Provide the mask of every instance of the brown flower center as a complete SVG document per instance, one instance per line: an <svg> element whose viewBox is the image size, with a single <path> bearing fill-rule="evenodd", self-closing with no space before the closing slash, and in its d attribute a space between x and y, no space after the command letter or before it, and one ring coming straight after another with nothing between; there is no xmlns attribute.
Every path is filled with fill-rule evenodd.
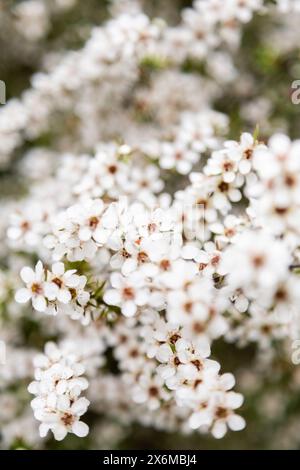
<svg viewBox="0 0 300 470"><path fill-rule="evenodd" d="M216 417L220 419L225 419L228 415L229 414L227 409L223 407L218 407L216 411Z"/></svg>
<svg viewBox="0 0 300 470"><path fill-rule="evenodd" d="M174 364L177 366L179 366L181 363L178 357L175 357L174 360Z"/></svg>
<svg viewBox="0 0 300 470"><path fill-rule="evenodd" d="M30 225L28 221L24 221L23 223L22 221L21 227L23 231L27 231L30 227Z"/></svg>
<svg viewBox="0 0 300 470"><path fill-rule="evenodd" d="M263 266L265 261L264 256L262 255L255 255L252 260L253 265L257 268L259 268Z"/></svg>
<svg viewBox="0 0 300 470"><path fill-rule="evenodd" d="M129 356L130 354L130 357L134 358L138 357L139 353L139 351L135 348L131 350Z"/></svg>
<svg viewBox="0 0 300 470"><path fill-rule="evenodd" d="M296 178L293 175L289 174L287 176L286 174L285 180L285 184L290 187L291 187L295 186L296 182Z"/></svg>
<svg viewBox="0 0 300 470"><path fill-rule="evenodd" d="M74 420L74 416L72 414L68 413L64 413L64 414L61 418L61 420L64 424L65 426L69 426L73 424Z"/></svg>
<svg viewBox="0 0 300 470"><path fill-rule="evenodd" d="M62 283L61 279L57 278L55 278L51 281L58 286L60 288L62 287Z"/></svg>
<svg viewBox="0 0 300 470"><path fill-rule="evenodd" d="M89 221L89 227L93 229L95 229L97 226L99 222L99 219L95 216L94 216L90 218Z"/></svg>
<svg viewBox="0 0 300 470"><path fill-rule="evenodd" d="M137 257L139 262L141 263L145 263L148 259L148 257L147 253L143 252L140 252Z"/></svg>
<svg viewBox="0 0 300 470"><path fill-rule="evenodd" d="M158 387L152 386L149 389L149 395L152 397L157 397L159 394L159 392L157 388Z"/></svg>
<svg viewBox="0 0 300 470"><path fill-rule="evenodd" d="M223 164L223 168L225 172L228 171L232 170L233 169L233 165L232 162L228 161L225 161Z"/></svg>
<svg viewBox="0 0 300 470"><path fill-rule="evenodd" d="M253 149L249 149L251 148L247 149L244 151L244 155L247 160L251 159L253 154Z"/></svg>
<svg viewBox="0 0 300 470"><path fill-rule="evenodd" d="M195 333L202 333L205 329L204 325L202 325L204 324L200 322L197 322L193 323L193 329Z"/></svg>
<svg viewBox="0 0 300 470"><path fill-rule="evenodd" d="M155 223L151 223L149 224L148 225L148 229L150 233L156 232L155 231L157 227Z"/></svg>
<svg viewBox="0 0 300 470"><path fill-rule="evenodd" d="M126 300L130 300L134 299L134 293L133 289L129 287L125 287L123 290L123 296Z"/></svg>
<svg viewBox="0 0 300 470"><path fill-rule="evenodd" d="M117 166L115 165L110 165L108 168L109 173L114 174L115 174L117 170Z"/></svg>
<svg viewBox="0 0 300 470"><path fill-rule="evenodd" d="M170 268L170 261L166 259L164 261L163 259L160 263L161 270L162 268L165 272L166 271Z"/></svg>
<svg viewBox="0 0 300 470"><path fill-rule="evenodd" d="M279 288L275 294L275 297L277 301L283 301L287 299L287 293L285 289L283 288Z"/></svg>
<svg viewBox="0 0 300 470"><path fill-rule="evenodd" d="M284 207L277 207L276 206L275 211L278 215L284 215L288 210L288 208Z"/></svg>
<svg viewBox="0 0 300 470"><path fill-rule="evenodd" d="M219 186L218 187L221 192L227 192L229 188L229 184L223 181L219 184Z"/></svg>
<svg viewBox="0 0 300 470"><path fill-rule="evenodd" d="M177 333L173 333L170 338L170 340L169 338L170 343L174 345L180 338L180 335Z"/></svg>
<svg viewBox="0 0 300 470"><path fill-rule="evenodd" d="M184 305L184 309L186 313L191 313L193 305L193 303L191 302L186 302Z"/></svg>
<svg viewBox="0 0 300 470"><path fill-rule="evenodd" d="M203 365L203 363L199 360L198 359L193 361L192 362L192 363L197 369L199 371L202 369Z"/></svg>
<svg viewBox="0 0 300 470"><path fill-rule="evenodd" d="M31 291L36 294L40 294L44 291L43 290L40 284L37 283L33 283L31 287Z"/></svg>

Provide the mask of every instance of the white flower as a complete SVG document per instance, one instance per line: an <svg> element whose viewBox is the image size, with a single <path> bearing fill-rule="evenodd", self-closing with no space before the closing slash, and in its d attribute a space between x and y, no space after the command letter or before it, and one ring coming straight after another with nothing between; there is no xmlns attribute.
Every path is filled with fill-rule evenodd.
<svg viewBox="0 0 300 470"><path fill-rule="evenodd" d="M163 169L170 169L174 168L181 174L188 174L192 168L193 165L198 162L199 158L199 154L193 150L190 149L186 146L180 142L176 142L172 143L163 143L161 147L160 157L159 161L160 165Z"/></svg>
<svg viewBox="0 0 300 470"><path fill-rule="evenodd" d="M15 297L16 301L20 303L26 303L31 299L33 307L38 311L42 312L46 310L47 306L45 291L45 270L40 260L35 267L35 271L29 267L22 268L20 275L22 279L26 285L26 288L22 288L17 291Z"/></svg>
<svg viewBox="0 0 300 470"><path fill-rule="evenodd" d="M164 387L164 382L162 378L157 375L151 376L151 374L147 374L143 373L140 377L136 386L134 386L132 392L133 396L133 400L137 403L142 404L146 404L147 408L152 411L156 410L160 407L162 399L166 401L170 399L170 395Z"/></svg>
<svg viewBox="0 0 300 470"><path fill-rule="evenodd" d="M141 333L147 344L147 354L149 358L155 357L159 350L161 346L165 343L171 346L175 344L181 337L180 328L178 325L173 325L167 322L161 318L158 314L154 314L154 319L150 323L150 325L146 325L143 329Z"/></svg>
<svg viewBox="0 0 300 470"><path fill-rule="evenodd" d="M212 427L212 434L215 438L219 439L225 436L227 431L227 427L234 431L238 431L243 430L246 424L244 419L240 415L235 414L234 410L242 405L243 401L243 398L241 394L230 391L228 392L217 392L212 398L212 402L214 417L214 423Z"/></svg>
<svg viewBox="0 0 300 470"><path fill-rule="evenodd" d="M119 365L120 369L134 373L138 375L144 370L145 366L144 344L140 342L135 338L130 338L129 336L129 340L116 346L114 350L114 357L119 361Z"/></svg>
<svg viewBox="0 0 300 470"><path fill-rule="evenodd" d="M284 279L287 274L289 265L291 261L287 247L282 241L276 240L263 232L257 231L251 231L247 230L238 236L234 245L228 247L225 251L221 263L221 267L223 271L228 273L228 283L234 289L241 288L245 294L257 295L257 290L269 289L273 289L276 283Z"/></svg>
<svg viewBox="0 0 300 470"><path fill-rule="evenodd" d="M160 346L156 354L156 358L161 364L158 368L158 372L162 378L166 380L174 376L181 367L189 363L193 364L199 371L204 365L203 360L207 358L210 354L210 348L209 343L205 340L200 341L195 346L190 342L178 337L175 343L171 345L166 343ZM213 361L206 361L206 364L210 364L218 370L219 365Z"/></svg>
<svg viewBox="0 0 300 470"><path fill-rule="evenodd" d="M59 262L52 265L51 273L48 270L47 277L47 281L44 288L46 297L51 301L56 300L65 304L69 303L72 298L71 289L76 288L79 284L80 280L79 276L75 274L77 270L69 270L65 272L65 267L63 263Z"/></svg>
<svg viewBox="0 0 300 470"><path fill-rule="evenodd" d="M101 216L104 210L104 205L101 199L85 202L81 205L73 207L69 214L72 219L79 224L78 237L81 242L86 242L92 239L99 243L103 243L106 239L105 233L100 222L101 220Z"/></svg>
<svg viewBox="0 0 300 470"><path fill-rule="evenodd" d="M30 41L37 41L45 36L49 28L49 13L47 7L45 3L34 0L27 0L26 2L22 2L14 7L15 23L17 29L24 37Z"/></svg>
<svg viewBox="0 0 300 470"><path fill-rule="evenodd" d="M68 433L73 433L79 437L86 437L89 431L89 427L79 419L87 410L89 402L86 398L82 397L73 403L71 404L70 400L64 397L57 399L55 405L55 411L53 411L52 406L47 409L42 411L38 410L35 411L35 418L43 422L42 423L39 428L41 437L45 437L50 429L53 433L54 437L58 442L64 439Z"/></svg>
<svg viewBox="0 0 300 470"><path fill-rule="evenodd" d="M282 134L276 134L269 139L268 147L256 150L254 154L254 166L261 180L251 188L250 183L248 190L251 197L252 195L251 206L249 211L253 211L258 224L267 230L277 235L289 237L293 237L293 243L297 244L297 237L299 233L299 227L297 222L300 210L299 172L300 168L299 157L300 143L299 139L293 142L286 136Z"/></svg>
<svg viewBox="0 0 300 470"><path fill-rule="evenodd" d="M49 301L48 306L46 313L51 315L55 315L58 313L63 313L70 316L73 320L80 320L84 324L88 323L87 318L88 316L87 307L90 297L90 293L85 289L87 278L83 275L79 276L71 273L71 277L76 276L70 283L75 282L77 287L69 287L71 298L69 298L69 295L61 294L65 301L68 297L68 302L59 301L59 299L55 300ZM51 296L53 296L53 290L50 288ZM54 289L55 295L57 293Z"/></svg>
<svg viewBox="0 0 300 470"><path fill-rule="evenodd" d="M110 278L112 289L108 289L105 293L103 298L106 303L110 305L119 306L121 309L123 314L128 317L135 315L138 307L146 304L149 296L147 287L145 286L145 282L140 273L136 272L126 278L118 273L113 273Z"/></svg>
<svg viewBox="0 0 300 470"><path fill-rule="evenodd" d="M216 222L210 225L210 231L216 235L215 237L216 243L219 247L226 245L230 242L234 242L236 235L244 228L245 222L241 217L237 217L231 214L226 216L223 222Z"/></svg>
<svg viewBox="0 0 300 470"><path fill-rule="evenodd" d="M213 437L220 439L226 434L228 426L231 430L237 431L242 430L245 426L245 420L240 416L235 414L234 410L240 407L243 402L243 395L230 391L234 385L235 381L232 374L224 374L215 377L215 380L211 382L211 387L209 391L202 388L199 393L198 400L194 402L194 409L189 420L189 426L193 429L210 426Z"/></svg>

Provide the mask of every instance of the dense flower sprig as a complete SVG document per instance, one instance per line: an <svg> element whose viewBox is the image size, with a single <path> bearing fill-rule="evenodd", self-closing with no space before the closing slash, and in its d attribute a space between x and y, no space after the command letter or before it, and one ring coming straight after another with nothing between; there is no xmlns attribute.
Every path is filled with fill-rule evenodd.
<svg viewBox="0 0 300 470"><path fill-rule="evenodd" d="M80 437L87 436L89 427L79 419L87 410L89 402L86 398L80 396L82 391L87 389L88 383L86 379L81 376L84 372L84 368L82 364L76 360L76 355L62 352L54 343L47 343L45 347L45 354L36 357L34 361L35 369L35 381L31 382L28 388L29 392L36 396L31 403L36 419L42 422L39 429L41 437L45 437L49 430L52 431L56 440L63 440L69 431Z"/></svg>

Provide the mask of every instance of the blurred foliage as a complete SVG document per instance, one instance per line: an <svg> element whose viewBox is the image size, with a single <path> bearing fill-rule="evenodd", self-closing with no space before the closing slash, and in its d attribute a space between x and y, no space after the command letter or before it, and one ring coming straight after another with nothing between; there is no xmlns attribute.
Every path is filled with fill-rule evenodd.
<svg viewBox="0 0 300 470"><path fill-rule="evenodd" d="M300 425L295 425L294 421L300 420L300 395L297 386L291 390L295 375L299 374L285 359L279 347L271 375L267 369L257 370L257 354L252 347L240 349L220 341L213 346L213 356L221 361L223 372L232 371L239 377L248 373L254 377L253 391L245 386L245 403L240 412L246 419L248 427L241 433L229 433L221 441L196 434L185 436L174 433L164 433L136 426L129 426L127 438L118 443L118 449L262 449L283 448L289 445L300 450ZM230 118L230 137L237 138L243 129L253 132L253 128L247 129L247 125L240 113L241 104L257 97L264 96L270 98L274 106L269 120L283 117L288 126L287 130L291 137L299 136L300 107L292 104L289 96L292 79L290 71L293 64L299 61L299 53L282 55L263 42L266 25L263 17L257 17L245 30L242 43L243 55L237 54L235 58L237 68L244 73L236 80L243 80L248 73L254 78L256 85L252 95L237 97L230 85L224 84L224 92L215 105L217 109L227 114ZM41 68L45 42L48 52L60 53L66 49L77 49L81 47L88 36L92 26L99 24L108 17L109 0L78 1L78 6L62 15L54 15L49 33L40 42L37 47L26 47L24 51L21 36L12 38L9 32L9 21L4 25L0 25L0 78L7 83L7 98L19 96L29 85L31 75ZM20 330L28 346L34 346L40 349L46 340L54 338L47 334L36 320L27 317L20 320ZM152 15L159 16L171 11L171 22L177 22L180 8L190 5L192 1L156 0L144 0L146 11ZM17 197L24 192L22 177L16 174L13 167L1 173L0 184L1 198L13 193ZM50 449L80 449L93 448L94 444L90 437L81 439L69 434L63 442L49 440L46 447ZM161 70L166 64L156 57L149 57L140 65L144 76L154 71ZM188 60L183 66L184 73L196 72L201 75L206 74L205 65ZM51 141L51 133L42 136L34 143L38 145L48 145ZM271 401L276 398L273 411L264 405L265 400ZM91 424L100 418L89 412L88 420ZM24 448L24 443L16 441L12 448ZM2 7L15 4L13 0L4 0ZM106 448L111 448L113 444L107 444ZM268 136L259 134L263 139ZM96 440L101 443L101 436Z"/></svg>

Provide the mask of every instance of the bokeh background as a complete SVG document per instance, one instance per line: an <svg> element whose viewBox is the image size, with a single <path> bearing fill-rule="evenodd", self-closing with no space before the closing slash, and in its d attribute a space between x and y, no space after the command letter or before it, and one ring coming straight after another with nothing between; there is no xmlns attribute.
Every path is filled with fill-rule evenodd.
<svg viewBox="0 0 300 470"><path fill-rule="evenodd" d="M116 421L89 412L86 419L90 424L96 423L90 436L82 440L70 435L62 442L46 441L45 448L52 449L110 448L129 449L271 449L300 448L300 366L291 364L291 351L289 342L274 344L272 351L260 351L254 345L241 348L219 341L213 344L212 355L221 361L223 372L232 371L236 376L239 390L245 395L245 403L241 411L247 422L247 428L241 433L229 433L220 441L197 434L187 436L160 432L134 425L122 426ZM300 136L300 105L294 105L291 100L291 87L293 80L300 78L300 38L299 15L272 16L256 16L243 30L242 45L232 56L238 72L233 82L228 83L215 79L219 90L213 106L230 117L229 138L238 139L241 131L253 132L259 122L259 138L264 140L277 130L283 130L293 138ZM18 97L29 87L32 74L47 68L68 50L76 50L81 48L90 35L91 29L107 20L118 3L101 0L81 0L41 1L44 7L36 18L22 10L22 2L6 0L0 0L0 79L5 81L7 100ZM2 201L16 200L27 192L27 184L18 165L25 152L36 147L60 148L69 147L58 137L60 130L53 127L16 151L12 159L0 168L0 196ZM17 343L25 344L29 348L41 348L49 336L47 329L34 318L26 314L17 320L18 336ZM190 6L191 2L184 0L142 0L143 8L152 17L162 17L172 24L178 22L181 8ZM0 437L6 421L1 418L1 407L9 406L9 393L18 395L19 404L28 403L29 397L26 388L30 378L22 378L3 393L0 388ZM184 73L191 73L209 78L209 72L202 63L190 61L184 65ZM9 442L8 448L31 448L30 442L24 442L14 428L15 438ZM0 315L2 324L8 321L7 297L0 302ZM63 122L63 131L72 133L74 118L70 112ZM144 64L145 77L153 65ZM2 265L5 266L5 251L1 250ZM7 441L3 440L1 445L7 448ZM223 69L220 63L220 76ZM169 180L169 186L175 183Z"/></svg>

